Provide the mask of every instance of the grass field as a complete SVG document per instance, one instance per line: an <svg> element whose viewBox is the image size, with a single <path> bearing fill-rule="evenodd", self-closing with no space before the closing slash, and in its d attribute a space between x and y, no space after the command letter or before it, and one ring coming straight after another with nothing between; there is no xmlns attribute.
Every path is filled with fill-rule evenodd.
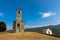
<svg viewBox="0 0 60 40"><path fill-rule="evenodd" d="M0 33L0 40L60 40L60 38L55 37L42 34L34 32L25 32L21 33Z"/></svg>

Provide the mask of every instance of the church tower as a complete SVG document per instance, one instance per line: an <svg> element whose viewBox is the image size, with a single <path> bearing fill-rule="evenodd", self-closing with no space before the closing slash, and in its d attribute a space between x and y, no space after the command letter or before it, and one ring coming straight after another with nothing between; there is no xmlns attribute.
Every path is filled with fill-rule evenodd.
<svg viewBox="0 0 60 40"><path fill-rule="evenodd" d="M20 9L17 10L16 21L14 21L14 23L13 28L15 32L24 32L24 22L22 20L22 10Z"/></svg>

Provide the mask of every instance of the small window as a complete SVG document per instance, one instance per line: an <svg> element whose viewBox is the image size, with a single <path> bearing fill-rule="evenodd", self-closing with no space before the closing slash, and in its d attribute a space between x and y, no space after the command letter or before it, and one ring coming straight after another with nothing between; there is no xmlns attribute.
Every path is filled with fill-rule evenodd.
<svg viewBox="0 0 60 40"><path fill-rule="evenodd" d="M18 12L20 15L20 10Z"/></svg>

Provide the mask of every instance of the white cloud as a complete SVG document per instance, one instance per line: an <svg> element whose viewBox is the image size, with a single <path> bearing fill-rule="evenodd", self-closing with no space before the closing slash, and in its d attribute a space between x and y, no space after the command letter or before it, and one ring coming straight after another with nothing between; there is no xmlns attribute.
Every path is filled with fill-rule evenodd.
<svg viewBox="0 0 60 40"><path fill-rule="evenodd" d="M0 17L3 17L3 13L0 13Z"/></svg>
<svg viewBox="0 0 60 40"><path fill-rule="evenodd" d="M42 18L44 18L56 15L56 13L51 11L47 12L43 12L45 13L41 12L39 13L42 14Z"/></svg>

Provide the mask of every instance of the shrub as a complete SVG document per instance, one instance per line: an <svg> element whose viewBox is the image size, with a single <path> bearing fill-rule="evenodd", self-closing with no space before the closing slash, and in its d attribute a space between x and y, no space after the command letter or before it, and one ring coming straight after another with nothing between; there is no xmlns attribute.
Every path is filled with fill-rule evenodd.
<svg viewBox="0 0 60 40"><path fill-rule="evenodd" d="M6 26L5 22L0 22L0 32L2 32L6 31Z"/></svg>

